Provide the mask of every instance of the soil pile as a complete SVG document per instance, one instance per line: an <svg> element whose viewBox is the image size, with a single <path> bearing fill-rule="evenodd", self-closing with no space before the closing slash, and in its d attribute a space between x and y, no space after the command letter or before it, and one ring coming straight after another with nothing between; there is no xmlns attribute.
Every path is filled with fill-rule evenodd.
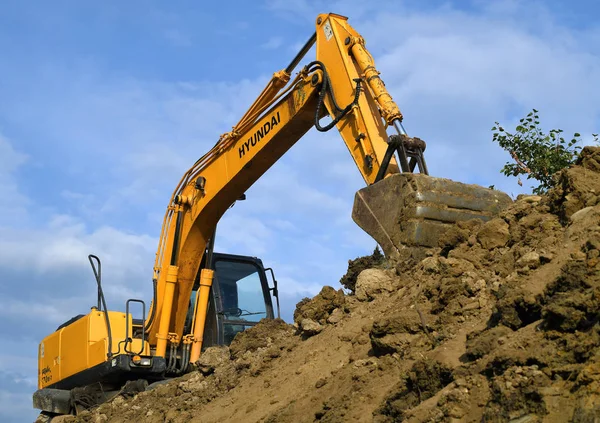
<svg viewBox="0 0 600 423"><path fill-rule="evenodd" d="M463 222L450 229L438 247L421 252L425 258L392 263L377 256L361 260L343 280L351 295L326 286L318 296L302 301L296 309L294 326L279 320L266 322L237 336L230 348L212 348L206 351L198 364L198 370L129 399L119 398L69 421L86 422L345 422L349 421L380 422L600 422L600 149L587 147L577 165L561 173L559 187L545 197L521 196L495 219L485 223L477 221Z"/></svg>

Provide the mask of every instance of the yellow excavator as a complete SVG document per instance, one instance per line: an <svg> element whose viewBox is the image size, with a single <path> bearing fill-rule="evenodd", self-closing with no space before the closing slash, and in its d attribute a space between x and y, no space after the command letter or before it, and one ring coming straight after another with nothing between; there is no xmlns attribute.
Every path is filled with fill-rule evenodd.
<svg viewBox="0 0 600 423"><path fill-rule="evenodd" d="M40 418L49 421L56 415L77 413L104 401L123 390L143 390L150 384L182 374L191 369L206 347L229 344L236 334L257 324L262 318L275 318L274 298L279 312L278 288L273 271L255 257L221 254L213 251L217 224L226 211L237 201L245 198L245 192L312 127L323 133L334 128L338 130L366 184L355 196L352 216L355 222L375 239L387 256L399 258L405 249L434 246L449 225L459 220L489 219L512 200L502 192L429 176L424 156L425 142L406 134L402 124L403 116L385 86L362 37L348 23L346 17L330 13L316 17L316 31L288 66L276 73L240 121L185 173L169 201L163 224L153 272L153 298L147 314L145 302L135 299L128 300L124 312L108 311L102 289L100 258L89 255L98 288L98 301L88 314L75 316L39 343L38 360L38 389L33 396L33 406L41 411ZM292 73L305 55L316 43L316 59L305 66L291 79Z"/></svg>

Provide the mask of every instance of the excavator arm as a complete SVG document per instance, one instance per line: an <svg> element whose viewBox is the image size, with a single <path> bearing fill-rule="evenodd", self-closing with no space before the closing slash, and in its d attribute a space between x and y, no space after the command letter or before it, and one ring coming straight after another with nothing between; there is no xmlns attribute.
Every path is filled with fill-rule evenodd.
<svg viewBox="0 0 600 423"><path fill-rule="evenodd" d="M317 17L315 34L287 68L276 73L256 101L231 132L222 135L218 143L185 174L172 196L164 221L155 264L155 298L146 327L151 344L155 339L157 356L164 356L169 339L181 342L191 292L200 270L200 265L219 220L230 206L249 188L309 130L314 127L321 131L337 128L366 183L370 185L387 174L399 173L394 156L386 157L389 148L387 126L401 127L402 115L381 80L363 39L347 22L347 18L333 14L324 14ZM191 361L197 360L201 347L203 322L212 276L211 269L203 269L200 276L200 291L193 331L188 336L192 343ZM292 81L288 82L293 69L315 42L317 59L304 67ZM321 118L328 114L332 120L327 124L321 124Z"/></svg>

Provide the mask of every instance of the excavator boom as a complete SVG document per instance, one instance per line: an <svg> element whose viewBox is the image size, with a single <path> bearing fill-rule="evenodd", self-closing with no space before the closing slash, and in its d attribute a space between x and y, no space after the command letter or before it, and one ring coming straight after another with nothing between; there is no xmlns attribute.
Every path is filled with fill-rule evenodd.
<svg viewBox="0 0 600 423"><path fill-rule="evenodd" d="M347 22L347 18L333 14L325 14L317 17L316 33L287 68L274 74L270 82L232 131L222 136L217 144L186 173L174 194L165 218L155 269L158 302L154 304L147 327L150 340L156 339L156 355L164 356L170 333L181 334L187 312L189 295L195 282L207 244L213 235L218 221L229 207L312 127L322 132L337 128L366 183L370 184L400 171L390 151L386 126L400 127L402 115L380 79L373 60L366 49L364 40ZM303 68L285 88L292 69L312 46L316 42L316 59ZM400 160L406 161L407 154L400 142L395 148L402 153ZM202 305L208 299L201 297L198 318L206 312ZM194 335L194 346L201 342L201 330ZM413 150L420 163L425 163L420 150ZM333 120L322 126L321 118L327 115ZM199 277L210 287L210 277Z"/></svg>

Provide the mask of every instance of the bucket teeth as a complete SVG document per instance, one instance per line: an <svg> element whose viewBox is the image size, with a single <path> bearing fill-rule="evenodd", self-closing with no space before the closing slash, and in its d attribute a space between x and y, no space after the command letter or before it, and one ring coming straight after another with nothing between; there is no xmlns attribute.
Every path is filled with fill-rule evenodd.
<svg viewBox="0 0 600 423"><path fill-rule="evenodd" d="M397 255L399 250L408 247L435 247L443 234L455 222L473 219L490 220L511 203L511 198L505 193L476 185L460 183L447 179L432 177L424 174L398 173L390 176L357 192L355 196L352 217L355 223L375 239L389 258Z"/></svg>

